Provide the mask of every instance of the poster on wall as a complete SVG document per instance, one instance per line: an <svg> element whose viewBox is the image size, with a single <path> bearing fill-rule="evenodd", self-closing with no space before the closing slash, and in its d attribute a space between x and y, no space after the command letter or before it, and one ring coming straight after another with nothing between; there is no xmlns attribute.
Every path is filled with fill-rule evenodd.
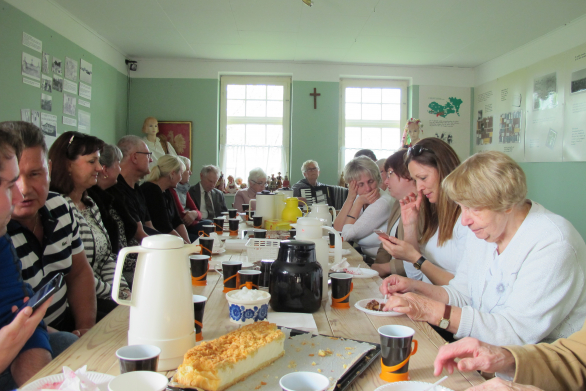
<svg viewBox="0 0 586 391"><path fill-rule="evenodd" d="M57 116L42 112L41 115L41 129L44 134L48 136L56 137L57 131Z"/></svg>
<svg viewBox="0 0 586 391"><path fill-rule="evenodd" d="M63 78L55 74L54 73L52 80L52 87L54 91L61 92L63 91Z"/></svg>
<svg viewBox="0 0 586 391"><path fill-rule="evenodd" d="M87 84L91 84L92 82L92 64L89 63L82 59L80 61L80 81L81 81Z"/></svg>
<svg viewBox="0 0 586 391"><path fill-rule="evenodd" d="M47 111L52 111L52 96L47 94L42 93L41 96L41 109Z"/></svg>
<svg viewBox="0 0 586 391"><path fill-rule="evenodd" d="M569 92L566 96L565 115L565 122L563 142L563 161L586 161L586 45L583 45L570 51L564 61L567 65L567 72L570 78L569 83Z"/></svg>
<svg viewBox="0 0 586 391"><path fill-rule="evenodd" d="M65 93L63 97L63 113L68 115L75 116L76 116L76 104L77 102L76 97Z"/></svg>
<svg viewBox="0 0 586 391"><path fill-rule="evenodd" d="M533 110L545 110L557 107L558 103L557 74L556 71L548 74L534 78L533 99Z"/></svg>
<svg viewBox="0 0 586 391"><path fill-rule="evenodd" d="M49 76L43 74L42 77L42 87L43 91L50 93L52 92L52 83L53 79Z"/></svg>
<svg viewBox="0 0 586 391"><path fill-rule="evenodd" d="M177 154L191 159L192 143L192 121L159 121L158 124L159 130L158 137L160 138L161 142L166 141L170 142Z"/></svg>
<svg viewBox="0 0 586 391"><path fill-rule="evenodd" d="M83 110L78 110L78 131L89 134L91 129L91 115L89 112L81 111Z"/></svg>
<svg viewBox="0 0 586 391"><path fill-rule="evenodd" d="M91 100L92 88L91 86L80 82L79 85L79 96L80 96L86 99Z"/></svg>
<svg viewBox="0 0 586 391"><path fill-rule="evenodd" d="M37 110L31 110L31 123L36 126L40 128L41 125L40 124L41 112Z"/></svg>
<svg viewBox="0 0 586 391"><path fill-rule="evenodd" d="M41 76L41 59L37 57L31 55L23 51L22 56L22 65L21 69L22 71L22 75L32 78L36 80L40 80Z"/></svg>
<svg viewBox="0 0 586 391"><path fill-rule="evenodd" d="M21 109L21 121L28 122L30 123L31 121L31 110L29 109Z"/></svg>
<svg viewBox="0 0 586 391"><path fill-rule="evenodd" d="M68 57L66 57L65 62L65 78L71 80L75 82L77 82L78 76L78 64L75 60Z"/></svg>
<svg viewBox="0 0 586 391"><path fill-rule="evenodd" d="M77 83L71 81L66 79L62 79L63 81L63 92L66 92L72 94L77 95Z"/></svg>
<svg viewBox="0 0 586 391"><path fill-rule="evenodd" d="M52 70L54 74L61 76L63 75L62 66L62 60L57 58L53 57L52 66Z"/></svg>
<svg viewBox="0 0 586 391"><path fill-rule="evenodd" d="M48 74L50 70L51 60L51 56L47 53L43 53L42 60L42 73Z"/></svg>
<svg viewBox="0 0 586 391"><path fill-rule="evenodd" d="M470 88L462 87L424 86L420 86L419 115L424 125L423 129L424 131L423 137L437 137L445 141L452 146L462 160L469 156L470 144L470 128L471 92Z"/></svg>
<svg viewBox="0 0 586 391"><path fill-rule="evenodd" d="M490 82L475 88L474 105L475 120L474 127L473 153L493 149L496 137L495 132L499 132L494 128L498 125L494 118L494 99L496 88L496 83Z"/></svg>
<svg viewBox="0 0 586 391"><path fill-rule="evenodd" d="M42 41L30 35L25 32L23 32L22 44L25 46L30 48L40 53L42 52Z"/></svg>

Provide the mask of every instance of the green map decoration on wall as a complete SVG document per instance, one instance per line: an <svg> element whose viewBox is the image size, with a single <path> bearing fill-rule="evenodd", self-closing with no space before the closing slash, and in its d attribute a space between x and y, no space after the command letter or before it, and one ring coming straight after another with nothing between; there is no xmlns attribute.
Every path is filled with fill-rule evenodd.
<svg viewBox="0 0 586 391"><path fill-rule="evenodd" d="M442 105L434 101L429 104L428 107L429 108L428 113L431 114L436 115L436 117L440 117L445 118L450 114L456 114L460 116L459 110L461 105L463 102L462 100L454 97L450 97L446 103Z"/></svg>

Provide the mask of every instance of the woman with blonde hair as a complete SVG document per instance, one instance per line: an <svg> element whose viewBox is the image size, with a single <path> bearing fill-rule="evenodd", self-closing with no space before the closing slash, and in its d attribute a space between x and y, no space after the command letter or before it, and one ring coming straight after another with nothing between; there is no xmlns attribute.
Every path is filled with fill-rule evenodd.
<svg viewBox="0 0 586 391"><path fill-rule="evenodd" d="M409 278L439 285L445 285L453 278L461 258L461 254L464 247L467 233L466 229L459 223L460 207L446 196L441 185L443 181L460 163L458 156L448 144L437 138L427 138L419 141L415 146L408 149L405 160L410 175L415 181L418 194L412 193L401 201L401 219L404 231L404 241L391 237L391 241L383 240L382 244L385 250L395 258L404 260L405 272ZM422 220L424 227L420 226Z"/></svg>
<svg viewBox="0 0 586 391"><path fill-rule="evenodd" d="M332 226L340 232L343 238L348 241L356 241L361 248L362 252L374 262L380 243L377 235L373 232L376 228L385 232L387 228L387 221L390 215L392 204L392 198L387 192L380 189L381 179L380 170L373 160L365 156L361 156L351 160L345 167L344 176L349 184L348 195Z"/></svg>
<svg viewBox="0 0 586 391"><path fill-rule="evenodd" d="M583 288L586 280L586 245L580 235L568 221L526 198L527 189L525 174L516 162L501 152L492 151L479 153L469 158L443 181L442 188L446 196L458 204L461 209L461 224L469 229L461 264L454 278L445 286L435 286L399 276L392 276L384 280L380 290L385 294L392 294L384 309L405 313L414 320L428 322L453 333L455 338L473 337L490 344L527 344L545 342L568 337L582 327L586 310L586 292Z"/></svg>
<svg viewBox="0 0 586 391"><path fill-rule="evenodd" d="M173 197L169 189L176 187L180 180L185 169L185 165L176 156L168 155L164 155L159 159L157 163L152 169L146 181L141 186L141 190L144 195L153 226L158 231L162 233L175 235L181 237L186 243L190 243L197 238L191 239L174 203Z"/></svg>

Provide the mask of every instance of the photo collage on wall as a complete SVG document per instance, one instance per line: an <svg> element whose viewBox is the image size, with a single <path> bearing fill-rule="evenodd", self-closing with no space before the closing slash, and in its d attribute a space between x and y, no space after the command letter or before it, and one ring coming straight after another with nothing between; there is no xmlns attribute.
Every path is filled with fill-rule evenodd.
<svg viewBox="0 0 586 391"><path fill-rule="evenodd" d="M21 73L23 77L23 84L40 89L39 106L34 108L21 108L21 120L32 123L40 128L44 134L49 147L60 133L69 130L75 130L86 133L90 133L91 127L91 111L90 113L92 90L93 67L91 63L82 58L78 59L65 53L56 53L58 57L48 51L43 51L42 41L23 31L22 44L24 46L22 54ZM58 115L62 115L62 128L58 123ZM78 109L78 105L83 106L84 110ZM62 96L54 95L61 92Z"/></svg>

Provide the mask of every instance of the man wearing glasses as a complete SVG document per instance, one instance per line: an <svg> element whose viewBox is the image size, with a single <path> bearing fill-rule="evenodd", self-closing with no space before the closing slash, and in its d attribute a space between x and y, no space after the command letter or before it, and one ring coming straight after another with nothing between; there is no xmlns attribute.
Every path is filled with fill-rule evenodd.
<svg viewBox="0 0 586 391"><path fill-rule="evenodd" d="M319 166L317 162L313 160L308 160L303 163L301 170L304 178L302 179L292 186L293 192L293 196L304 199L309 204L315 203L316 199L312 199L312 193L321 192L315 189L317 187L325 187L326 184L319 182L318 179L320 172Z"/></svg>

